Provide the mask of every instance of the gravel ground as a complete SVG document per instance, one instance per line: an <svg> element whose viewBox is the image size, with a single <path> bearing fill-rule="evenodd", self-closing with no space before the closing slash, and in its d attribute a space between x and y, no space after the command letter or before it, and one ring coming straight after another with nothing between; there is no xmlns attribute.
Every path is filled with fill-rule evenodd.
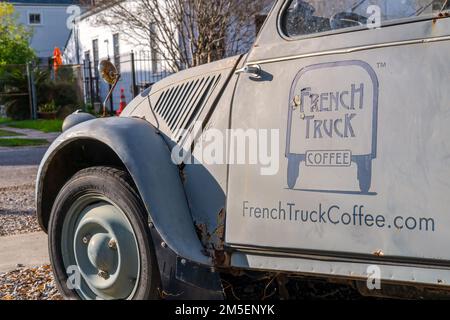
<svg viewBox="0 0 450 320"><path fill-rule="evenodd" d="M40 231L35 214L34 184L27 184L22 186L0 187L0 237L10 235Z"/></svg>
<svg viewBox="0 0 450 320"><path fill-rule="evenodd" d="M0 274L0 300L62 300L61 296L58 292L56 288L50 266L44 264L44 266L29 268L19 268L8 273Z"/></svg>
<svg viewBox="0 0 450 320"><path fill-rule="evenodd" d="M10 235L39 231L35 216L34 191L38 165L41 160L46 148L21 148L12 150L0 149L0 237Z"/></svg>
<svg viewBox="0 0 450 320"><path fill-rule="evenodd" d="M2 237L6 236L40 231L35 214L35 202L34 198L35 182L37 171L37 167L46 149L47 148L23 148L11 150L0 147L0 242ZM50 266L45 265L28 268L18 266L17 269L6 273L0 274L0 300L60 300L61 298L54 284L53 277Z"/></svg>

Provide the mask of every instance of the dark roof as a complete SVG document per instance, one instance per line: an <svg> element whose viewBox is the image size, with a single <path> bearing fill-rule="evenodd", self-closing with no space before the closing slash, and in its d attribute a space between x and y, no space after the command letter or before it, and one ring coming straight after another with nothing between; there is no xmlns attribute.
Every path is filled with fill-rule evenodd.
<svg viewBox="0 0 450 320"><path fill-rule="evenodd" d="M75 4L79 4L80 1L78 0L6 0L6 2L14 3L19 4L43 4L47 5L58 4L68 5Z"/></svg>

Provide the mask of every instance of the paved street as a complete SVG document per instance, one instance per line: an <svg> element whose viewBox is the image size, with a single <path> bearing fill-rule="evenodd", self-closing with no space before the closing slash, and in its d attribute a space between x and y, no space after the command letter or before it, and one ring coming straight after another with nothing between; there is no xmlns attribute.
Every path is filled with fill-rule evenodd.
<svg viewBox="0 0 450 320"><path fill-rule="evenodd" d="M15 186L20 186L34 184L39 164L47 148L45 147L33 147L29 148L13 148L5 149L7 148L0 149L0 190Z"/></svg>
<svg viewBox="0 0 450 320"><path fill-rule="evenodd" d="M31 147L29 148L0 148L0 268L0 273L13 270L19 265L27 266L48 263L47 245L46 236L38 227L35 215L35 204L34 197L35 183L38 166L42 158L46 151L47 147Z"/></svg>
<svg viewBox="0 0 450 320"><path fill-rule="evenodd" d="M48 147L30 147L28 148L0 148L0 166L38 166L44 154Z"/></svg>

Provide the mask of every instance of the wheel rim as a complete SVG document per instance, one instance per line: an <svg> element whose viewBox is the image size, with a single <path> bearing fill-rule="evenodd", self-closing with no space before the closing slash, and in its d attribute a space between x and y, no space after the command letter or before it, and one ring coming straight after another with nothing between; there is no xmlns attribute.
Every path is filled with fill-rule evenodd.
<svg viewBox="0 0 450 320"><path fill-rule="evenodd" d="M80 280L74 288L82 299L131 299L137 289L140 272L140 265L139 250L135 233L125 213L112 201L100 195L89 194L81 197L74 202L68 211L63 226L61 240L61 249L64 266L69 275L75 271L79 271L79 277L73 278Z"/></svg>

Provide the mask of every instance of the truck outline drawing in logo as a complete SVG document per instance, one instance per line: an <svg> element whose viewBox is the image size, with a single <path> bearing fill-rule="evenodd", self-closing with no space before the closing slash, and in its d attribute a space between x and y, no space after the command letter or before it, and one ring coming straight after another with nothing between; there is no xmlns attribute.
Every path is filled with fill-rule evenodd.
<svg viewBox="0 0 450 320"><path fill-rule="evenodd" d="M350 167L353 162L357 167L357 177L361 194L368 194L372 184L372 160L377 158L377 135L379 82L376 73L368 63L358 60L343 61L315 64L301 69L295 78L290 89L286 143L286 157L288 162L287 179L288 188L293 190L301 177L300 166L303 161L306 167L312 166L319 167ZM334 91L329 88L321 93L321 83L327 81L327 75L332 75L333 71L340 81L331 81L327 82L340 87L348 84L348 90ZM368 96L366 92L370 92L372 96ZM343 117L334 119L338 115ZM316 86L310 85L316 83Z"/></svg>

